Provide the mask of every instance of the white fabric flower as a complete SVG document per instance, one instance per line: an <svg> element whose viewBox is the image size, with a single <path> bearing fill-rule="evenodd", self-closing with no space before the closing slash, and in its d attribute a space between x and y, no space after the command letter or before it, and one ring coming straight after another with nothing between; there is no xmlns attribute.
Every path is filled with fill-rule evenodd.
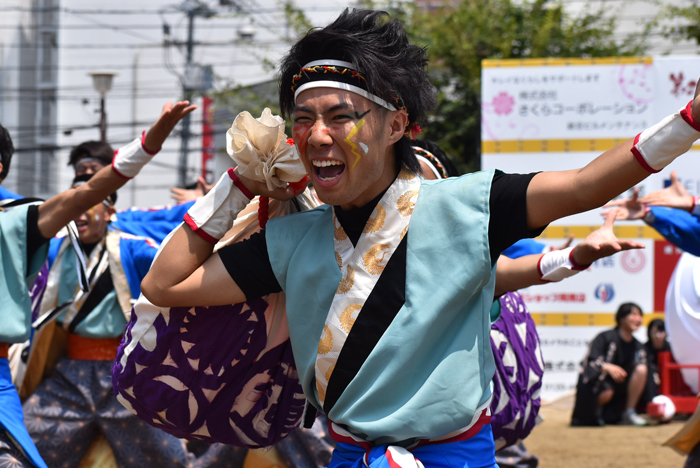
<svg viewBox="0 0 700 468"><path fill-rule="evenodd" d="M238 166L238 173L252 180L266 182L268 190L286 186L287 182L296 182L300 180L307 174L295 146L287 144L287 137L284 131L285 122L281 117L273 115L269 108L265 108L260 118L255 118L247 111L241 112L235 119L230 129L226 132L227 151Z"/></svg>

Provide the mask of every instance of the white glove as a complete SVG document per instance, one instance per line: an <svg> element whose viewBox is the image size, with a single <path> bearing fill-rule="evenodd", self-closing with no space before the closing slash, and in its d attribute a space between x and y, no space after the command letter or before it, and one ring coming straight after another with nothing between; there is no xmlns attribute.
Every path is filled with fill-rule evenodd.
<svg viewBox="0 0 700 468"><path fill-rule="evenodd" d="M209 242L216 244L231 228L238 213L244 209L254 196L240 181L231 167L210 191L193 205L184 216L184 222L196 233Z"/></svg>
<svg viewBox="0 0 700 468"><path fill-rule="evenodd" d="M547 282L557 282L574 275L588 268L591 265L582 266L576 264L573 260L573 251L574 247L570 247L562 250L556 250L545 253L538 262L538 268L540 275L540 279Z"/></svg>
<svg viewBox="0 0 700 468"><path fill-rule="evenodd" d="M159 151L152 152L145 148L145 141L146 133L144 130L141 139L137 138L130 143L115 152L112 163L112 167L115 173L123 178L130 179L137 175L141 168L151 160Z"/></svg>
<svg viewBox="0 0 700 468"><path fill-rule="evenodd" d="M692 101L684 109L663 119L662 121L640 133L635 139L634 145L631 150L641 165L652 174L658 172L668 165L677 157L688 151L700 136L700 123L693 120L691 109Z"/></svg>

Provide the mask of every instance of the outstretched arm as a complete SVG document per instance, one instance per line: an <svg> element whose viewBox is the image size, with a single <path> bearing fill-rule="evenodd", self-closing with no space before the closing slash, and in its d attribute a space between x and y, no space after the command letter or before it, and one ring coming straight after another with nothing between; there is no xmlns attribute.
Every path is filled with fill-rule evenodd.
<svg viewBox="0 0 700 468"><path fill-rule="evenodd" d="M535 285L560 280L586 268L599 259L610 256L620 251L634 249L642 249L645 245L629 240L620 240L614 235L613 226L616 215L615 209L610 211L602 227L590 234L581 242L572 248L567 248L543 254L528 255L515 259L500 256L497 264L495 294L496 297L510 291L514 291ZM550 256L555 262L547 261Z"/></svg>
<svg viewBox="0 0 700 468"><path fill-rule="evenodd" d="M680 113L668 117L658 124L644 131L633 140L628 140L607 151L583 168L577 170L553 172L544 172L536 175L530 183L527 193L527 208L528 226L532 229L539 228L559 218L589 210L600 206L644 179L652 172L658 172L676 157L686 152L700 135L700 85L698 85L691 105Z"/></svg>
<svg viewBox="0 0 700 468"><path fill-rule="evenodd" d="M119 152L115 157L115 161L112 167L106 167L101 170L85 184L75 189L71 189L54 196L38 207L38 228L42 236L46 238L51 238L63 227L82 213L100 202L123 185L140 170L143 165L160 150L163 143L179 120L194 110L197 106L189 106L189 102L185 101L174 105L167 103L164 107L161 115L155 124L149 130L142 143L143 151L136 155L129 154L119 159ZM123 171L128 174L119 173L114 167L124 167Z"/></svg>

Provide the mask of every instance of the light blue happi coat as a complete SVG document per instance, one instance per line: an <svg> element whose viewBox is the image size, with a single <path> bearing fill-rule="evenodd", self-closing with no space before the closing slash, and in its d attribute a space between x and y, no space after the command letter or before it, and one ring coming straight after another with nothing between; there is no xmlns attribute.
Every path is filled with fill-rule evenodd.
<svg viewBox="0 0 700 468"><path fill-rule="evenodd" d="M76 335L92 338L109 338L118 337L122 335L126 326L126 319L119 303L116 290L111 290L73 331ZM140 284L148 271L157 251L158 244L148 238L126 235L122 235L119 244L120 259L129 287L132 299L137 299L140 293ZM60 265L61 269L57 303L61 304L73 300L78 287L78 278L75 253L72 246L68 245L61 255L63 259ZM52 239L49 257L49 268L60 267L55 261L62 243L70 241L66 237ZM68 312L63 312L57 318L57 322L61 323Z"/></svg>
<svg viewBox="0 0 700 468"><path fill-rule="evenodd" d="M0 342L21 343L29 339L31 328L31 300L29 296L29 289L47 257L48 248L47 243L40 247L29 262L27 258L27 212L30 205L22 205L7 211L0 211L0 261L2 267L0 271L0 296L2 305L0 307Z"/></svg>
<svg viewBox="0 0 700 468"><path fill-rule="evenodd" d="M8 211L0 211L0 261L2 265L0 272L0 342L19 343L26 341L30 336L31 302L29 295L29 287L46 259L48 249L46 244L39 248L29 262L27 258L27 211L30 205L23 205ZM28 459L36 466L40 468L46 467L24 426L22 407L11 377L8 359L0 358L0 427L10 433Z"/></svg>
<svg viewBox="0 0 700 468"><path fill-rule="evenodd" d="M495 368L490 342L490 309L493 302L496 269L491 266L488 235L490 191L494 172L488 171L445 180L424 181L408 228L405 303L373 350L328 415L329 419L374 444L409 444L418 439L435 438L467 426L471 421L477 408L491 398L490 384ZM270 220L266 232L268 252L274 272L285 293L291 340L295 358L305 395L316 408L322 409L315 390L314 370L319 341L328 312L341 277L341 272L335 259L332 207L327 207Z"/></svg>

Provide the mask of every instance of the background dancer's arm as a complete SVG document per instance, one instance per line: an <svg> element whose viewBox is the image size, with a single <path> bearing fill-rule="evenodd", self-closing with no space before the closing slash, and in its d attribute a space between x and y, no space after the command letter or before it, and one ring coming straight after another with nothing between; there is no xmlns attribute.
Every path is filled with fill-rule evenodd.
<svg viewBox="0 0 700 468"><path fill-rule="evenodd" d="M626 190L632 187L650 175L649 171L643 167L632 152L634 140L630 139L607 151L584 167L577 170L538 173L532 180L527 190L527 214L528 226L533 229L540 227L560 218L599 207ZM694 122L700 122L700 105L699 86L696 90L691 113Z"/></svg>
<svg viewBox="0 0 700 468"><path fill-rule="evenodd" d="M200 236L189 226L183 223L163 247L141 285L142 292L147 299L155 305L162 307L205 305L210 306L234 304L256 298L246 298L244 293L228 272L218 253L213 252L214 244ZM263 195L286 201L294 196L293 190L289 187L269 191L264 182L258 182L238 175L241 182L252 194Z"/></svg>
<svg viewBox="0 0 700 468"><path fill-rule="evenodd" d="M82 213L99 203L126 183L129 179L116 173L112 167L105 167L86 183L75 189L70 189L51 198L38 207L38 228L42 236L46 238L51 238L63 227ZM174 104L168 103L164 106L160 117L147 133L144 144L150 153L156 153L179 120L194 110L197 106L192 106L187 101Z"/></svg>

